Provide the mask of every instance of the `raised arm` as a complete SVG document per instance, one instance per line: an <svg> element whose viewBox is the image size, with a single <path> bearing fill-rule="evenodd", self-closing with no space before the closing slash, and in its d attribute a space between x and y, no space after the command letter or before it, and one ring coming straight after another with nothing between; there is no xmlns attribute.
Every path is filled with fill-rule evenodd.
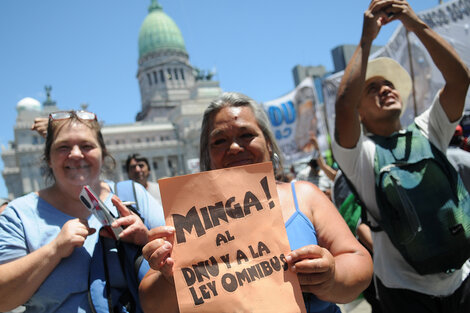
<svg viewBox="0 0 470 313"><path fill-rule="evenodd" d="M399 19L407 30L416 34L427 50L443 76L445 81L445 85L440 95L440 102L448 117L451 122L458 120L461 116L465 105L465 99L470 81L470 72L451 45L434 31L417 16L410 6L407 1L389 1L392 2L391 10L394 14L392 19Z"/></svg>
<svg viewBox="0 0 470 313"><path fill-rule="evenodd" d="M360 42L356 49L345 70L338 91L335 107L335 138L339 145L345 148L353 148L356 144L360 136L360 122L358 110L363 89L369 55L373 40L376 38L382 26L389 21L384 9L386 5L381 1L375 0L370 3L369 8L364 12L363 28Z"/></svg>
<svg viewBox="0 0 470 313"><path fill-rule="evenodd" d="M331 181L335 181L334 180L338 171L334 169L326 163L321 153L317 139L315 134L311 132L310 137L310 141L312 144L314 148L318 153L317 162L320 168L327 176Z"/></svg>

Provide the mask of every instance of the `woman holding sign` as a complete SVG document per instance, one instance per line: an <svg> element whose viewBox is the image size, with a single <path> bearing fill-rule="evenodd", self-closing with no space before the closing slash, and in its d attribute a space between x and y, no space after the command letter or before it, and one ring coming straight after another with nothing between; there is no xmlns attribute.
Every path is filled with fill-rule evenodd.
<svg viewBox="0 0 470 313"><path fill-rule="evenodd" d="M112 184L99 179L109 156L105 145L95 113L80 111L52 112L49 117L44 153L45 169L52 183L49 187L26 195L12 201L0 216L0 312L8 311L20 305L25 307L26 312L117 312L136 312L135 310L121 311L129 304L139 307L136 284L131 288L120 265L120 259L116 252L117 243L110 238L104 238L99 230L103 224L78 199L83 186L88 185L105 205L116 215L118 210L122 217L115 220L111 226L124 228L119 237L120 241L142 246L148 241L148 228L164 224L161 208L141 185L136 188L136 197L141 205L139 210L146 224L121 203L117 197L113 197ZM126 292L135 293L135 300Z"/></svg>
<svg viewBox="0 0 470 313"><path fill-rule="evenodd" d="M355 299L369 284L372 274L372 261L370 255L354 237L336 208L318 188L309 182L283 183L277 181L277 189L287 232L292 251L285 256L290 269L298 275L308 312L341 312L334 303L346 303ZM280 170L279 151L273 135L269 129L268 120L263 110L250 98L238 93L224 93L221 97L213 101L205 111L202 127L200 146L200 166L203 171L271 161L276 169ZM174 261L171 257L174 228L166 226L150 230L150 242L143 248L143 254L148 260L152 269L141 283L140 292L143 307L146 312L178 312L172 269Z"/></svg>

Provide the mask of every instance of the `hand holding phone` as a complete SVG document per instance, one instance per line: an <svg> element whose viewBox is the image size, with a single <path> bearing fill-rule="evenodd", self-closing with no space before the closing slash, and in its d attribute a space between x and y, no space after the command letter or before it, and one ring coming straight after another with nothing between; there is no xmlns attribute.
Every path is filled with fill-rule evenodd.
<svg viewBox="0 0 470 313"><path fill-rule="evenodd" d="M79 197L80 200L91 213L95 215L95 216L108 231L112 235L115 240L119 240L119 235L123 230L122 226L116 227L111 227L111 224L117 219L112 213L93 191L90 186L87 185L83 187Z"/></svg>

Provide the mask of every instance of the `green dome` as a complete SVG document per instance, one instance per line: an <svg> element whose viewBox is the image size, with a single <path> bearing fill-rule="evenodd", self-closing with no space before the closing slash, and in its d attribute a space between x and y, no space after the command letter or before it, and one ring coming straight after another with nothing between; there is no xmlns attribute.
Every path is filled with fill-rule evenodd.
<svg viewBox="0 0 470 313"><path fill-rule="evenodd" d="M172 49L187 53L182 35L180 30L173 20L163 12L162 8L156 0L152 0L152 3L149 8L149 13L143 22L139 34L139 58L149 53L167 49Z"/></svg>

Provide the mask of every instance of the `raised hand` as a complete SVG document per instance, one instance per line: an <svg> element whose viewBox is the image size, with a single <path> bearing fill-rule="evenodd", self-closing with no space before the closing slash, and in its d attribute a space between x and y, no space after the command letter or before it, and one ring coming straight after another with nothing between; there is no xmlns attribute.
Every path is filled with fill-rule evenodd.
<svg viewBox="0 0 470 313"><path fill-rule="evenodd" d="M311 143L315 150L318 150L316 151L320 152L319 147L318 141L316 136L314 132L310 132L309 135L310 135L310 139L309 137Z"/></svg>
<svg viewBox="0 0 470 313"><path fill-rule="evenodd" d="M381 27L386 24L393 20L393 14L390 10L392 3L397 1L381 0L372 0L368 8L364 13L363 30L362 37L367 39L369 41L373 41L377 36L380 31Z"/></svg>
<svg viewBox="0 0 470 313"><path fill-rule="evenodd" d="M397 19L401 21L406 29L413 32L415 28L420 24L420 20L407 1L403 0L402 1L398 0L399 1L391 1L392 3L389 10L390 12L390 21Z"/></svg>
<svg viewBox="0 0 470 313"><path fill-rule="evenodd" d="M31 130L38 132L42 137L46 138L47 134L48 120L48 118L44 117L37 117L39 118L35 118L34 121L33 125L31 126Z"/></svg>

